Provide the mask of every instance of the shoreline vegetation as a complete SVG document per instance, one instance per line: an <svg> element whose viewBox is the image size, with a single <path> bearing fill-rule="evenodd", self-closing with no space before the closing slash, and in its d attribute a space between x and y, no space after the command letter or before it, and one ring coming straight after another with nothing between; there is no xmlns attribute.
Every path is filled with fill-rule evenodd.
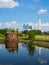
<svg viewBox="0 0 49 65"><path fill-rule="evenodd" d="M19 42L24 43L28 43L29 44L30 43L37 46L46 47L44 48L49 48L49 42L41 42L43 41L39 42L41 41L37 41L25 40L19 40Z"/></svg>
<svg viewBox="0 0 49 65"><path fill-rule="evenodd" d="M34 40L31 41L35 41L44 42L49 42L49 36L47 35L48 36L44 35L36 35ZM18 40L29 40L30 42L30 39L19 37ZM6 40L6 36L2 37L0 37L0 40Z"/></svg>
<svg viewBox="0 0 49 65"><path fill-rule="evenodd" d="M45 32L41 32L41 30L23 30L25 31L20 31L22 32L18 31L18 41L21 42L28 43L32 43L36 45L40 45L38 46L42 45L40 46L45 46L49 47L49 31ZM17 31L13 29L9 29L5 28L6 29L0 29L0 41L2 41L6 40L6 32L13 32L13 33ZM18 29L17 28L17 30L18 30Z"/></svg>
<svg viewBox="0 0 49 65"><path fill-rule="evenodd" d="M46 42L38 41L26 40L19 39L18 41L17 39L18 43L20 42L21 43L25 43L29 44L30 43L34 45L43 47L48 48L49 48L49 42ZM1 39L0 42L0 44L3 44L4 42L8 42L4 39Z"/></svg>
<svg viewBox="0 0 49 65"><path fill-rule="evenodd" d="M31 41L35 41L44 42L49 42L49 36L47 36L37 35L35 39ZM5 35L4 37L0 37L0 40L6 40L6 39ZM18 38L18 40L30 40L28 39L22 38Z"/></svg>

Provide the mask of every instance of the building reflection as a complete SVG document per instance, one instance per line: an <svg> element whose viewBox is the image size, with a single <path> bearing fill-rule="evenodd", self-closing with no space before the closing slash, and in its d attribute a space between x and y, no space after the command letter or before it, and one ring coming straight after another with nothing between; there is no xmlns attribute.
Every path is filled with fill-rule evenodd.
<svg viewBox="0 0 49 65"><path fill-rule="evenodd" d="M40 47L35 46L36 50L37 50L39 55L43 54L42 53L42 48Z"/></svg>
<svg viewBox="0 0 49 65"><path fill-rule="evenodd" d="M10 52L16 52L14 51L18 52L18 42L16 41L6 41L6 42L5 46L8 51L8 52L12 53Z"/></svg>
<svg viewBox="0 0 49 65"><path fill-rule="evenodd" d="M37 51L38 51L38 55L41 55L42 53L42 48L40 47L35 46Z"/></svg>
<svg viewBox="0 0 49 65"><path fill-rule="evenodd" d="M47 59L46 61L43 57L39 57L42 55L42 47L37 47L36 45L37 52L38 50L38 54L39 58L38 56L38 62L41 64L46 64L47 63ZM43 54L43 56L44 56L44 55Z"/></svg>

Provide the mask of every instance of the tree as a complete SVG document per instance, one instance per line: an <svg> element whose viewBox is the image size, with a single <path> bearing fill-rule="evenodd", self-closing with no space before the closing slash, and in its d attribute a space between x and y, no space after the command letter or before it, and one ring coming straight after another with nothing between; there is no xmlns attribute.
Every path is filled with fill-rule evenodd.
<svg viewBox="0 0 49 65"><path fill-rule="evenodd" d="M1 34L5 35L8 30L7 28L3 29L0 29L0 34Z"/></svg>
<svg viewBox="0 0 49 65"><path fill-rule="evenodd" d="M37 35L41 35L42 34L41 30L33 30L36 36Z"/></svg>
<svg viewBox="0 0 49 65"><path fill-rule="evenodd" d="M24 30L22 33L26 35L28 34L28 30Z"/></svg>
<svg viewBox="0 0 49 65"><path fill-rule="evenodd" d="M23 33L19 33L19 37L23 37Z"/></svg>
<svg viewBox="0 0 49 65"><path fill-rule="evenodd" d="M30 30L28 34L28 39L30 40L34 40L35 38L35 34L33 30Z"/></svg>

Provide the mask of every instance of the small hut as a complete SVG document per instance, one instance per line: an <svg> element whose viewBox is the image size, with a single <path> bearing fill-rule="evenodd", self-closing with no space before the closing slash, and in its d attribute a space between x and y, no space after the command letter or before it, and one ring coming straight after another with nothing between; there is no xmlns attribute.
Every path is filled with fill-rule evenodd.
<svg viewBox="0 0 49 65"><path fill-rule="evenodd" d="M6 35L6 40L12 41L13 39L13 41L18 39L18 29L17 31L11 32L7 32Z"/></svg>

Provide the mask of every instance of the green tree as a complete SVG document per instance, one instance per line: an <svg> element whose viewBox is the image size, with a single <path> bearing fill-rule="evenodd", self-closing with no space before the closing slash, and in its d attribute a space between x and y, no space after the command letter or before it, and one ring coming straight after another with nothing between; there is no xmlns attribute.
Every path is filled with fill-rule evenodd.
<svg viewBox="0 0 49 65"><path fill-rule="evenodd" d="M23 37L23 33L21 31L19 34L19 37Z"/></svg>
<svg viewBox="0 0 49 65"><path fill-rule="evenodd" d="M35 34L33 30L30 30L28 34L28 39L30 40L34 40L35 38Z"/></svg>
<svg viewBox="0 0 49 65"><path fill-rule="evenodd" d="M8 30L7 28L3 29L0 29L0 34L1 34L5 35Z"/></svg>
<svg viewBox="0 0 49 65"><path fill-rule="evenodd" d="M33 30L36 36L37 35L41 35L42 34L41 30Z"/></svg>
<svg viewBox="0 0 49 65"><path fill-rule="evenodd" d="M26 35L28 34L28 30L24 30L22 33Z"/></svg>

